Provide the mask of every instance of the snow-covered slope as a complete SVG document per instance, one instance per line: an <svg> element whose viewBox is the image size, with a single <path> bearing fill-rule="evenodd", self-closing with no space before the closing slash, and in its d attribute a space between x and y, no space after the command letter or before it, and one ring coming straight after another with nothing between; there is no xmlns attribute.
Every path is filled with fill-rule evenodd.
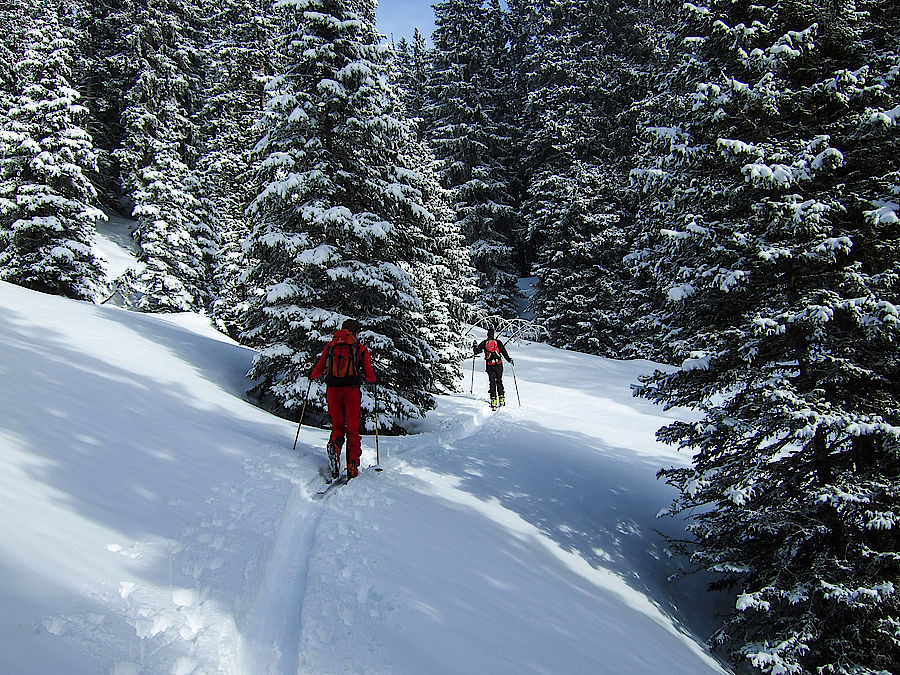
<svg viewBox="0 0 900 675"><path fill-rule="evenodd" d="M710 673L723 671L687 633L711 631L715 598L703 592L701 580L668 583L673 567L655 530L677 524L654 519L671 495L655 478L657 467L686 461L654 441L654 431L666 421L660 410L630 396L629 385L652 364L603 360L534 344L512 345L516 377L507 369L507 407L492 415L483 399L487 381L479 363L470 395L468 371L460 395L440 397L438 410L411 426L411 436L379 438L382 473L371 470L324 500L317 500L326 431L303 427L296 452L291 452L297 426L267 414L242 399L252 353L213 331L202 316L150 316L48 296L0 283L0 618L0 673L617 673ZM375 438L364 437L363 466L375 463Z"/></svg>

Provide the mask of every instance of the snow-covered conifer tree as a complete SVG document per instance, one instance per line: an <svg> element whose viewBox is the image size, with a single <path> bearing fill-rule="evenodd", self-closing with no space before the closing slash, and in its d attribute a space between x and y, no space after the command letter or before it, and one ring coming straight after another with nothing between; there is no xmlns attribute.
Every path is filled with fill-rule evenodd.
<svg viewBox="0 0 900 675"><path fill-rule="evenodd" d="M723 1L684 5L684 20L675 38L682 55L674 68L664 113L647 129L648 151L633 177L647 196L640 216L658 232L633 259L670 300L660 322L675 327L683 361L680 370L648 378L646 394L664 404L700 409L702 419L675 423L660 431L660 438L695 453L692 466L661 472L681 493L671 512L693 514L693 542L677 544L699 566L720 576L714 586L735 592L735 609L714 640L733 655L769 672L875 673L891 671L900 661L900 536L900 406L898 400L900 326L897 225L900 220L900 19L894 2L876 0L851 3L775 2L744 3Z"/></svg>
<svg viewBox="0 0 900 675"><path fill-rule="evenodd" d="M12 70L18 90L3 121L0 166L0 278L29 288L79 299L92 299L103 277L102 265L90 248L95 224L104 217L95 204L96 192L88 174L96 169L96 153L90 136L84 127L88 109L78 103L79 95L72 80L74 53L73 28L57 17L57 7L50 7L48 11L32 18L23 42L23 54Z"/></svg>
<svg viewBox="0 0 900 675"><path fill-rule="evenodd" d="M625 311L628 292L624 292L630 278L621 261L627 250L628 194L628 162L633 134L626 115L633 101L644 96L642 71L636 62L636 10L627 3L612 4L591 0L543 0L539 2L513 2L509 5L519 27L515 39L522 53L525 85L523 163L526 173L522 216L540 284L537 296L537 314L555 345L611 356L621 356L628 341L630 320Z"/></svg>
<svg viewBox="0 0 900 675"><path fill-rule="evenodd" d="M477 292L475 271L471 264L469 248L453 216L449 194L440 186L435 166L436 161L424 144L410 136L402 151L401 164L406 167L421 167L417 170L401 169L404 182L418 192L413 192L414 200L406 202L405 208L413 211L407 215L419 224L419 239L415 258L409 266L417 292L423 303L425 321L421 328L422 336L439 357L431 369L435 391L456 391L462 374L461 363L469 354L468 345L462 339L461 328L470 316L471 300ZM420 211L419 203L426 208Z"/></svg>
<svg viewBox="0 0 900 675"><path fill-rule="evenodd" d="M402 419L420 416L433 406L431 368L440 359L420 331L425 314L412 277L424 223L434 217L422 203L422 197L402 160L401 146L410 136L409 126L389 113L394 97L387 81L388 53L375 29L375 0L311 0L303 3L279 2L284 28L277 42L278 69L268 86L270 100L260 127L265 134L258 145L260 191L250 208L254 224L248 247L254 266L248 277L252 290L243 339L261 350L250 375L260 381L255 392L281 410L298 412L309 386L308 376L322 349L346 317L358 318L364 328L359 338L369 347L379 379L380 420L386 429L398 429ZM310 405L324 410L324 386L310 388ZM375 401L367 391L363 397L363 408L371 412Z"/></svg>
<svg viewBox="0 0 900 675"><path fill-rule="evenodd" d="M438 162L421 137L421 117L407 113L410 104L421 113L425 100L425 87L429 57L422 34L416 28L413 46L402 39L395 49L391 63L391 75L397 100L394 114L409 120L411 128L418 131L402 144L401 165L418 169L404 172L407 180L430 217L415 219L420 223L421 231L416 260L410 265L417 292L423 303L426 319L422 328L423 336L439 357L431 371L437 391L456 391L461 374L461 362L468 354L459 329L470 318L472 301L478 293L468 245L453 214L450 193L440 186Z"/></svg>
<svg viewBox="0 0 900 675"><path fill-rule="evenodd" d="M4 38L0 43L0 98L0 114L5 114L10 108L17 93L16 80L14 72L14 67L17 62L21 52L21 39L24 28L29 22L24 0L3 0L0 4L0 27L3 31Z"/></svg>
<svg viewBox="0 0 900 675"><path fill-rule="evenodd" d="M128 52L127 40L133 29L134 17L130 0L77 0L85 8L79 12L83 49L81 62L84 102L91 112L91 133L98 151L98 174L95 182L101 203L115 210L127 208L121 201L124 187L119 164L113 152L121 146L125 135L123 112L126 106L125 97L134 82L135 61Z"/></svg>
<svg viewBox="0 0 900 675"><path fill-rule="evenodd" d="M266 102L264 83L272 72L273 17L270 0L217 0L208 3L205 27L206 76L202 96L204 103L199 115L203 140L198 166L203 188L203 200L221 243L213 264L213 293L212 314L217 327L235 337L239 335L247 292L245 282L248 260L242 246L251 228L245 210L254 197L252 152L259 135L253 124L261 117Z"/></svg>
<svg viewBox="0 0 900 675"><path fill-rule="evenodd" d="M196 171L199 141L195 121L199 76L203 69L194 31L196 21L195 6L186 0L151 0L142 3L135 0L130 7L134 19L132 32L128 36L128 59L133 68L133 85L126 96L126 107L122 116L125 134L123 145L115 153L121 163L123 184L134 204L133 213L140 222L134 234L141 250L142 269L128 271L122 280L122 291L130 305L145 311L183 311L204 309L210 302L210 264L217 247L217 235L210 225L210 217L199 197L200 185Z"/></svg>
<svg viewBox="0 0 900 675"><path fill-rule="evenodd" d="M470 245L472 261L479 275L480 294L476 302L491 313L506 316L516 316L517 285L516 252L510 238L516 229L516 215L510 190L511 179L504 161L508 155L510 142L504 107L507 93L505 65L506 35L499 32L503 26L502 15L496 1L486 7L481 0L445 0L435 4L437 28L433 35L435 45L432 70L428 81L425 134L439 161L443 186L451 192L456 220Z"/></svg>
<svg viewBox="0 0 900 675"><path fill-rule="evenodd" d="M9 127L8 112L13 106L17 92L15 73L15 64L19 61L15 47L15 41L10 39L0 42L0 128L5 129ZM4 135L0 133L0 156L7 154L7 140ZM3 7L3 11L11 11L12 7ZM4 31L7 27L4 22L0 26ZM17 22L12 22L16 25L22 25Z"/></svg>
<svg viewBox="0 0 900 675"><path fill-rule="evenodd" d="M615 357L620 355L628 331L623 326L622 298L624 285L619 271L623 257L625 236L617 209L621 205L610 199L610 182L605 167L583 162L566 167L567 173L552 178L547 174L541 179L542 189L552 189L552 195L546 193L544 201L530 201L532 223L543 221L541 237L544 241L538 252L534 269L540 280L537 297L538 319L548 332L551 342L563 348Z"/></svg>
<svg viewBox="0 0 900 675"><path fill-rule="evenodd" d="M410 119L415 121L417 130L421 139L424 110L427 100L426 87L430 65L430 51L427 46L425 38L417 27L414 32L413 41L409 43L405 37L401 38L394 50L394 56L392 68L392 80L406 112Z"/></svg>

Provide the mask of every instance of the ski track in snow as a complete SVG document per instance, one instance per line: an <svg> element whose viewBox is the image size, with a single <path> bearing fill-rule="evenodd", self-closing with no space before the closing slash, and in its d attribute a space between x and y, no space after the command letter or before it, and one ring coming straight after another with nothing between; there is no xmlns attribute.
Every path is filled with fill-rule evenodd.
<svg viewBox="0 0 900 675"><path fill-rule="evenodd" d="M295 482L262 583L243 622L238 658L239 672L271 675L300 672L330 672L329 659L322 660L319 655L343 648L348 652L357 641L353 631L334 630L336 625L350 625L352 616L347 602L364 606L375 624L391 612L394 603L373 590L368 560L355 561L349 543L365 530L366 511L376 506L391 507L393 500L384 496L396 487L389 471L376 473L370 464L359 478L333 490L323 499L316 494L325 482L321 477ZM479 410L455 425L448 421L438 436L439 443L446 447L478 430L487 416ZM374 436L365 436L363 461L373 453ZM371 669L371 659L376 658L375 645L370 645L363 671ZM483 407L483 402L476 399L476 407ZM415 447L428 444L414 441ZM309 448L312 454L321 449Z"/></svg>
<svg viewBox="0 0 900 675"><path fill-rule="evenodd" d="M323 511L318 504L309 500L309 493L318 489L321 480L316 479L302 486L294 485L278 533L277 539L267 564L262 583L245 617L238 656L239 672L273 675L297 672L298 652L300 629L300 614L306 589L309 560L302 552L312 550Z"/></svg>
<svg viewBox="0 0 900 675"><path fill-rule="evenodd" d="M316 545L310 549L310 580L302 604L300 647L299 669L288 672L315 673L339 672L380 673L397 672L397 665L386 661L379 652L383 623L392 621L397 629L402 628L402 599L377 587L384 562L367 540L378 537L380 526L369 518L375 512L388 514L396 501L388 495L406 488L403 473L396 470L403 465L403 461L389 460L383 472L376 472L371 465L347 485L336 489L320 502L322 512L317 524ZM486 417L483 410L463 416L463 420L447 420L436 437L440 445L446 447L478 430ZM384 447L402 443L404 454L426 447L435 440L411 436L403 438L394 437L381 440ZM368 455L371 460L373 438L368 436L363 439L363 465ZM366 630L360 635L358 617L368 619ZM476 401L476 407L484 408L483 402Z"/></svg>
<svg viewBox="0 0 900 675"><path fill-rule="evenodd" d="M292 490L279 527L276 541L266 563L263 578L242 620L237 657L237 672L272 675L300 672L330 672L329 659L322 660L320 656L356 643L353 632L336 630L334 626L347 625L352 621L347 599L364 607L375 624L391 612L395 604L372 589L368 560L355 560L348 544L365 530L366 511L375 506L390 507L394 501L384 495L397 488L389 470L377 474L371 465L349 485L336 488L323 499L315 498L324 481L319 475L308 481L294 477ZM487 416L486 403L476 398L471 412L461 419L444 421L436 437L440 446L447 447L479 430ZM406 454L434 443L434 436L429 441L407 436ZM374 436L365 436L364 441L364 460L373 453ZM366 654L367 670L377 653ZM307 446L307 453L317 454L321 449Z"/></svg>

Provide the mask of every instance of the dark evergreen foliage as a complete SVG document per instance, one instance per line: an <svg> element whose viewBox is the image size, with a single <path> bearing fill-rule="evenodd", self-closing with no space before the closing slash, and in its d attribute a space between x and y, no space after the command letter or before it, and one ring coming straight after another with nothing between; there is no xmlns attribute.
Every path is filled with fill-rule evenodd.
<svg viewBox="0 0 900 675"><path fill-rule="evenodd" d="M552 189L553 199L534 205L537 211L534 215L548 218L541 234L546 239L534 268L540 280L538 298L539 316L553 343L561 347L588 353L616 356L621 352L621 343L624 338L621 311L624 296L621 270L626 234L620 224L621 216L616 212L619 205L608 201L611 192L607 172L601 167L577 164L566 168L573 173L546 178L543 183L545 189Z"/></svg>
<svg viewBox="0 0 900 675"><path fill-rule="evenodd" d="M443 186L450 191L456 220L470 245L472 261L479 275L480 294L475 304L496 315L516 316L516 299L520 296L516 284L515 250L510 240L516 230L516 210L510 191L512 181L504 159L509 151L509 128L505 122L504 102L508 91L505 23L498 3L492 2L487 6L480 0L447 0L435 4L437 28L433 36L435 47L432 70L427 84L428 100L425 111L425 134L438 159Z"/></svg>
<svg viewBox="0 0 900 675"><path fill-rule="evenodd" d="M418 192L422 204L433 217L419 220L421 228L413 274L417 292L423 303L426 320L420 330L428 343L436 350L439 360L432 368L434 392L456 391L462 374L460 364L467 355L468 345L460 337L461 328L469 316L470 302L478 293L468 247L453 216L450 193L439 185L437 161L423 139L421 114L426 101L426 82L431 56L426 47L424 36L416 29L412 45L403 38L394 46L389 75L396 91L396 116L408 120L409 126L415 133L402 144L405 166L421 168L414 173L407 173L407 179Z"/></svg>
<svg viewBox="0 0 900 675"><path fill-rule="evenodd" d="M423 167L418 171L407 175L406 179L417 192L417 200L406 203L405 208L418 211L419 200L429 216L413 218L419 225L420 231L415 250L415 260L411 266L417 292L422 301L425 321L419 330L425 340L436 352L438 359L431 369L432 386L435 393L457 391L462 374L461 364L469 355L469 343L461 334L470 314L469 300L479 291L475 285L475 271L472 266L468 247L452 215L449 195L439 184L434 166L435 160L423 144L409 137L403 152L405 166Z"/></svg>
<svg viewBox="0 0 900 675"><path fill-rule="evenodd" d="M415 124L418 140L422 141L424 112L427 100L426 85L431 66L431 53L428 49L425 38L419 30L415 29L412 43L403 38L394 46L394 57L392 67L392 79L403 107L410 121Z"/></svg>
<svg viewBox="0 0 900 675"><path fill-rule="evenodd" d="M255 195L253 188L253 150L260 134L254 125L262 115L266 102L264 85L273 72L273 55L274 17L268 0L226 0L209 2L205 22L206 71L201 96L203 105L199 112L201 142L197 168L203 188L202 201L221 244L213 259L211 274L212 316L217 327L237 339L243 329L241 318L246 309L245 302L249 294L246 277L251 264L242 245L251 230L246 210Z"/></svg>
<svg viewBox="0 0 900 675"><path fill-rule="evenodd" d="M133 22L127 38L126 52L131 87L126 95L123 113L124 139L115 154L121 165L123 185L134 205L133 214L138 221L135 237L140 248L142 268L128 271L121 281L121 291L128 304L144 311L181 311L206 309L211 301L211 260L218 246L218 235L213 229L203 204L197 170L200 142L197 123L199 80L204 71L203 55L198 46L196 6L187 0L134 0L127 9Z"/></svg>
<svg viewBox="0 0 900 675"><path fill-rule="evenodd" d="M511 3L519 33L514 38L523 57L524 98L523 107L524 132L522 162L526 172L522 216L524 231L540 282L537 311L554 344L608 356L622 356L629 342L628 291L631 276L622 264L629 245L628 159L633 152L632 106L646 95L648 77L638 66L649 59L639 37L641 13L627 3L586 0L543 0L537 3Z"/></svg>
<svg viewBox="0 0 900 675"><path fill-rule="evenodd" d="M80 53L79 66L84 104L90 111L89 128L98 151L98 169L95 183L102 203L108 208L125 212L128 199L125 194L119 164L114 151L120 147L125 136L123 115L126 94L132 85L133 67L128 56L126 38L131 31L133 14L130 10L130 0L93 0L84 4L78 15Z"/></svg>
<svg viewBox="0 0 900 675"><path fill-rule="evenodd" d="M693 514L693 541L676 544L698 565L720 576L716 586L737 592L736 608L714 641L767 672L875 673L891 671L900 661L900 601L896 589L900 559L896 514L900 512L900 451L898 278L897 274L900 177L900 16L895 3L880 0L820 6L805 2L742 3L722 0L700 7L687 3L675 43L678 47L665 114L647 131L651 149L634 175L647 196L640 215L648 231L657 230L634 260L668 301L658 313L659 324L676 328L682 368L648 378L645 394L666 405L696 408L703 414L697 422L671 424L659 436L696 454L692 467L667 469L661 474L681 491L671 512Z"/></svg>

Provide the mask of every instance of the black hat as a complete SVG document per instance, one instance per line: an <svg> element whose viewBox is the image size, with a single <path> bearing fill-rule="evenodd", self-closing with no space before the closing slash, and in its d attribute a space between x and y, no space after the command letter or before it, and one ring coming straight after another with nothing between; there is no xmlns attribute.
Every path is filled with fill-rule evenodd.
<svg viewBox="0 0 900 675"><path fill-rule="evenodd" d="M492 340L495 336L495 332L493 328L488 328L487 331L487 338Z"/></svg>

